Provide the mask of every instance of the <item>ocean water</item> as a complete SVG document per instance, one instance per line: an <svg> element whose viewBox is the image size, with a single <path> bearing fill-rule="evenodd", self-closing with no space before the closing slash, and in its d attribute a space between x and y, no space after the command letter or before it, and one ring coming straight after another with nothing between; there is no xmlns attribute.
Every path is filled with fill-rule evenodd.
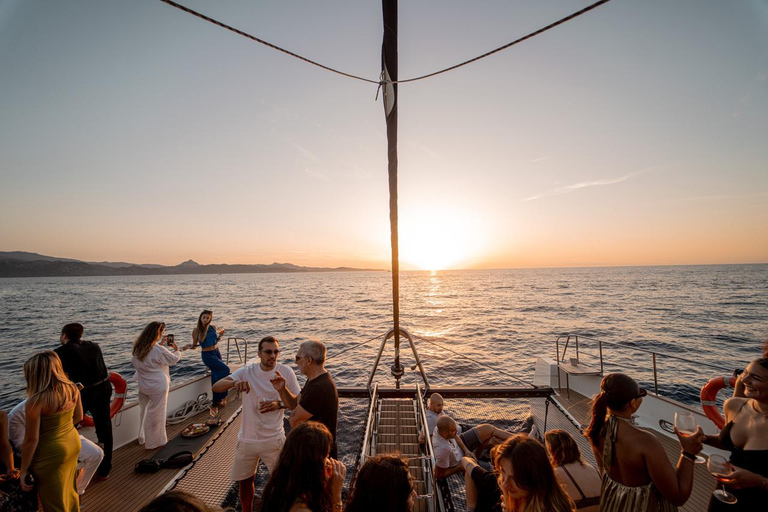
<svg viewBox="0 0 768 512"><path fill-rule="evenodd" d="M432 385L521 385L532 380L536 356L556 357L555 338L565 333L579 333L581 361L597 363L597 339L602 340L606 371L627 371L652 390L652 355L632 348L640 348L686 359L657 356L659 392L688 403L697 403L698 391L708 378L742 366L759 354L760 344L768 335L768 265L713 266L632 267L405 272L401 277L401 325L412 333ZM100 343L108 366L126 377L132 376L131 343L150 320L164 321L181 344L188 343L199 312L206 307L214 311L214 324L227 329L226 336L237 336L255 342L267 335L275 335L281 343L281 360L291 365L299 343L312 338L325 342L329 350L328 368L339 386L364 385L383 335L391 326L391 275L385 271L333 273L265 274L0 279L0 302L5 319L0 328L6 349L0 364L0 408L7 410L24 396L22 365L34 352L57 347L61 326L74 320L85 325L85 338ZM205 370L198 351L188 351L170 373L175 382ZM394 354L389 342L375 379L388 386L394 382L388 373ZM418 380L409 346L402 351L406 383ZM135 384L129 384L129 397L135 394Z"/></svg>

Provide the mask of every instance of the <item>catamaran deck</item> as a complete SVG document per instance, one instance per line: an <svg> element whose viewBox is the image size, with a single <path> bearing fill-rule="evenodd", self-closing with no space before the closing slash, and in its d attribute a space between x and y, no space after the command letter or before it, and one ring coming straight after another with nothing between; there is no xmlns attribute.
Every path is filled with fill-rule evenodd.
<svg viewBox="0 0 768 512"><path fill-rule="evenodd" d="M108 480L98 482L94 478L81 499L81 510L85 512L132 512L143 506L167 488L185 469L163 469L150 475L134 472L134 465L141 460L150 458L162 449L148 450L134 441L113 452L113 467ZM229 425L225 424L240 410L241 400L235 393L230 393L229 404L220 410L220 416L225 423L209 442L208 446L226 446L226 441L234 434L235 442L239 428L239 414ZM208 411L203 411L182 423L166 427L169 440L180 434L185 427L192 423L205 421L209 416ZM210 471L207 478L216 479L217 484L216 489L221 488L219 502L209 504L220 505L231 484L228 473L221 479L216 472ZM201 457L195 464L194 469L208 461L209 457ZM218 463L217 467L222 466L228 472L230 465ZM184 488L197 495L199 490L195 488ZM218 460L231 460L234 453L234 444L232 446L230 458Z"/></svg>
<svg viewBox="0 0 768 512"><path fill-rule="evenodd" d="M694 473L694 486L691 496L686 504L680 508L681 511L690 512L699 512L707 510L711 495L716 485L715 479L708 472L705 464L695 464ZM566 389L555 390L559 393L555 398L563 407L579 424L581 428L585 428L589 421L591 398L586 397L570 389L570 398ZM670 460L674 465L677 461L680 453L680 447L677 441L655 430L650 430L661 442ZM594 458L586 439L578 439L583 456L593 462ZM554 421L558 421L557 417L562 414L556 414L549 417L555 416ZM547 428L561 428L549 424Z"/></svg>

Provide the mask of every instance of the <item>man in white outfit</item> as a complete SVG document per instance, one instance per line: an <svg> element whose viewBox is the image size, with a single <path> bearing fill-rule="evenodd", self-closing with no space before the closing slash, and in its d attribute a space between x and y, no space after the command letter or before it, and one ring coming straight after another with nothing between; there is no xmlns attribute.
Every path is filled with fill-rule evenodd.
<svg viewBox="0 0 768 512"><path fill-rule="evenodd" d="M275 378L277 370L285 378L286 386L293 394L299 394L300 388L295 374L289 366L277 362L279 351L278 341L270 335L260 341L258 347L259 362L248 364L214 384L212 389L216 392L225 392L233 387L244 393L242 405L242 422L238 436L238 443L231 471L231 479L239 483L239 494L243 512L252 510L255 491L253 478L256 472L259 460L262 458L271 475L285 441L283 404L277 391L271 383Z"/></svg>
<svg viewBox="0 0 768 512"><path fill-rule="evenodd" d="M104 456L103 450L96 444L87 439L81 435L81 450L78 455L78 470L76 482L77 491L80 495L84 494L87 487L98 468ZM8 436L15 454L21 457L21 449L25 434L26 416L26 406L27 400L23 400L12 409L8 416Z"/></svg>

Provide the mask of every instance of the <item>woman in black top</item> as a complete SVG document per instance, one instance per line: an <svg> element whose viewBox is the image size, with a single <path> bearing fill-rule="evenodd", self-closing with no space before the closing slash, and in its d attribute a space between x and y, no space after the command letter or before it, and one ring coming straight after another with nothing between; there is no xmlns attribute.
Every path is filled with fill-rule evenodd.
<svg viewBox="0 0 768 512"><path fill-rule="evenodd" d="M768 501L768 357L751 362L741 377L745 390L745 398L735 397L725 401L724 408L727 423L718 436L703 436L703 442L717 448L731 451L730 462L734 470L726 476L725 486L737 497L738 501L735 505L723 503L712 496L708 511L751 511L764 510Z"/></svg>

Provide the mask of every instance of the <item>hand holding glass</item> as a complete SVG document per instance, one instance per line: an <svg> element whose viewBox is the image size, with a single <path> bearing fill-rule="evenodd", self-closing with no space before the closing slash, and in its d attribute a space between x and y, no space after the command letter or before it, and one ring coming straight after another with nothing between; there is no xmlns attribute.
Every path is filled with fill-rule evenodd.
<svg viewBox="0 0 768 512"><path fill-rule="evenodd" d="M732 472L732 467L725 457L713 453L709 458L707 465L709 471L718 481L722 489L719 488L713 491L713 495L722 502L730 504L735 504L738 500L733 494L725 490L724 481L724 476Z"/></svg>
<svg viewBox="0 0 768 512"><path fill-rule="evenodd" d="M685 437L689 437L697 432L698 425L696 420L692 413L688 411L683 411L679 412L676 412L674 418L674 424L681 436ZM703 463L707 461L702 457L697 455L695 463Z"/></svg>

